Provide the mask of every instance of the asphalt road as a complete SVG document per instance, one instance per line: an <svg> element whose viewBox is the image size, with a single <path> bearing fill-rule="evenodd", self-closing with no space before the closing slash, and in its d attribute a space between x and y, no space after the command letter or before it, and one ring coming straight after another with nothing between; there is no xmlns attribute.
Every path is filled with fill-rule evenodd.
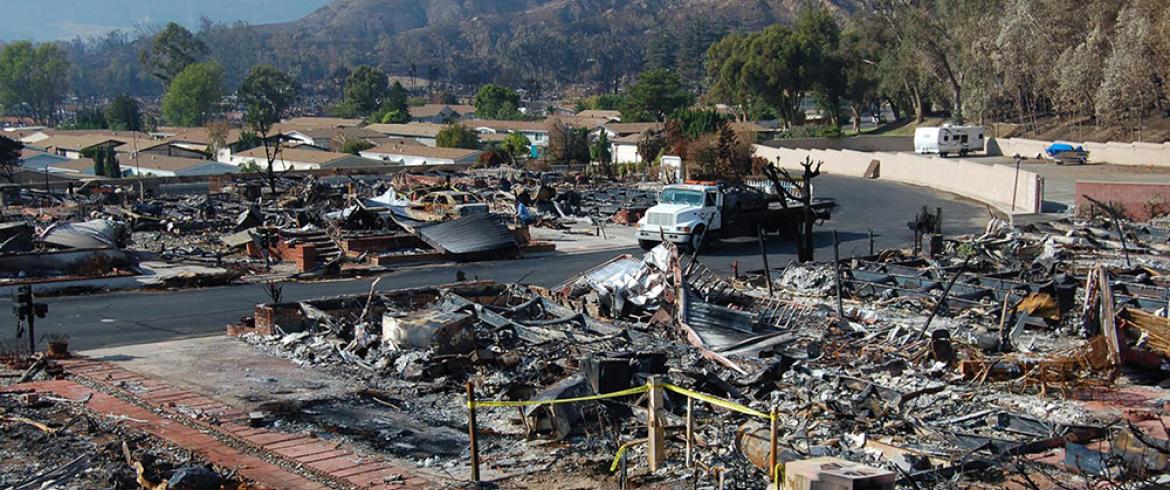
<svg viewBox="0 0 1170 490"><path fill-rule="evenodd" d="M269 301L262 286L250 285L167 292L125 292L45 299L50 309L48 317L37 322L38 338L52 332L70 335L72 349L81 350L223 334L225 325L251 313L254 305ZM919 187L827 175L816 179L816 194L836 198L840 206L831 219L817 229L817 258L828 259L832 257L832 231L837 229L843 257L868 253L868 231L874 231L877 248L909 245L914 235L905 225L925 206L943 208L945 233L960 234L979 230L986 218L983 206ZM551 286L621 253L642 253L636 248L574 255L550 255L514 260L412 267L385 274L378 288L389 289L453 282L459 269L468 277ZM756 239L733 239L719 244L704 253L701 260L715 270L729 273L732 261L738 261L741 271L763 269ZM284 285L284 301L367 291L373 278ZM771 267L782 267L795 258L793 244L771 236L766 240ZM9 299L4 298L0 306L7 312Z"/></svg>

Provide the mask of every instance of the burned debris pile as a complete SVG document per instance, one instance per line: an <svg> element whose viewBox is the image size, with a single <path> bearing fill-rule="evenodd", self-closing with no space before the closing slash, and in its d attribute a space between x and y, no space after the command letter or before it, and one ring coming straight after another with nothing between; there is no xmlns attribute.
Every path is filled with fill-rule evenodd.
<svg viewBox="0 0 1170 490"><path fill-rule="evenodd" d="M349 376L365 386L350 398L310 401L275 417L291 427L314 427L451 474L468 475L479 460L485 479L506 478L517 484L542 484L540 473L572 481L662 483L690 480L758 489L773 476L786 488L853 475L852 488L1065 488L1079 486L1138 488L1165 477L1168 442L1163 405L1170 379L1163 367L1170 353L1167 229L1153 226L1068 220L1014 228L996 222L983 234L939 241L925 256L899 249L841 260L840 281L833 263L794 264L766 275L776 292L770 295L761 274L724 278L667 243L640 257L621 255L552 288L484 282L454 284L258 306L254 317L228 329L273 354ZM467 387L474 388L476 451L468 454Z"/></svg>
<svg viewBox="0 0 1170 490"><path fill-rule="evenodd" d="M210 490L256 488L229 469L215 467L202 457L139 430L127 427L117 414L101 413L83 407L88 399L74 400L37 393L15 390L0 395L0 487L16 489L49 488L103 488L120 489L143 488L205 489Z"/></svg>

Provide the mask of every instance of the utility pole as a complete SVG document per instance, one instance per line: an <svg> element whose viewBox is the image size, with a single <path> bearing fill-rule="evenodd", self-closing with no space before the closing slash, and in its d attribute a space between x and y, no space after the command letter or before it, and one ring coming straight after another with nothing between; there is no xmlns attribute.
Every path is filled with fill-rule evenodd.
<svg viewBox="0 0 1170 490"><path fill-rule="evenodd" d="M46 303L35 303L30 284L18 287L13 293L12 302L13 312L17 319L18 324L17 337L21 336L22 332L21 325L27 320L29 339L29 355L32 356L36 351L35 328L35 318L45 318L48 308Z"/></svg>

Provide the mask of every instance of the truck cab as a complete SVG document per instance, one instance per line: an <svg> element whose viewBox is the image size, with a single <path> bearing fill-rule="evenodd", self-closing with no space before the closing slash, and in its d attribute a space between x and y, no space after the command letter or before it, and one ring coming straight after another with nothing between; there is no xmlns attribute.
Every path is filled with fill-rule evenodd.
<svg viewBox="0 0 1170 490"><path fill-rule="evenodd" d="M646 213L637 223L636 236L643 249L650 249L663 240L686 246L697 248L701 243L703 237L721 229L723 217L721 211L724 201L724 196L720 187L713 183L687 183L666 185L660 194L658 204L648 209Z"/></svg>

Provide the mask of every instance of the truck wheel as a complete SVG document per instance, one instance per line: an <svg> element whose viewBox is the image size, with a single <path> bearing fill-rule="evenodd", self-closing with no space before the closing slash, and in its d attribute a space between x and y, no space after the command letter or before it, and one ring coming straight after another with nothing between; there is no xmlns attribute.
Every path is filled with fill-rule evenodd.
<svg viewBox="0 0 1170 490"><path fill-rule="evenodd" d="M693 230L691 236L689 244L690 250L696 253L701 252L703 246L706 241L706 235L704 227L700 225Z"/></svg>
<svg viewBox="0 0 1170 490"><path fill-rule="evenodd" d="M649 251L656 247L660 242L650 240L646 240L638 239L638 243L641 248L646 251Z"/></svg>
<svg viewBox="0 0 1170 490"><path fill-rule="evenodd" d="M939 153L940 157L945 158L948 156L948 152L941 152Z"/></svg>

